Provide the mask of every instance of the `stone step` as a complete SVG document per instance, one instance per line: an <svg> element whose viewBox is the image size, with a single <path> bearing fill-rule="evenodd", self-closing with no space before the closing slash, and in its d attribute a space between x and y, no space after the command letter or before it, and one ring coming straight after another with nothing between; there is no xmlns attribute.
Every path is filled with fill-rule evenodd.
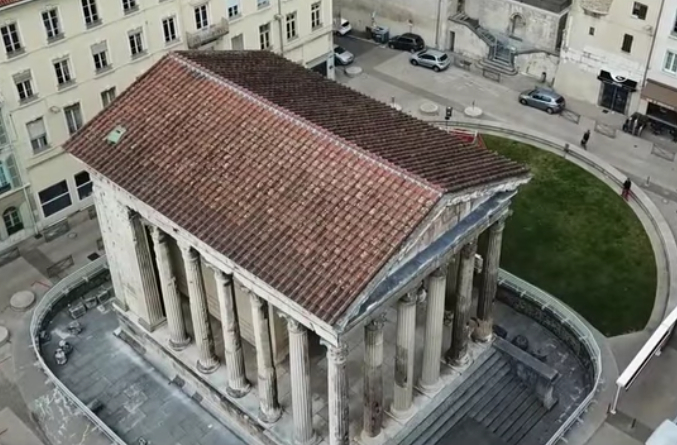
<svg viewBox="0 0 677 445"><path fill-rule="evenodd" d="M512 66L504 62L497 60L481 59L477 64L482 68L505 75L513 76L517 74L517 70Z"/></svg>
<svg viewBox="0 0 677 445"><path fill-rule="evenodd" d="M518 445L522 440L543 417L548 412L537 399L535 404L534 402L527 412L522 415L520 421L514 423L512 427L504 434L504 440L510 445Z"/></svg>
<svg viewBox="0 0 677 445"><path fill-rule="evenodd" d="M508 413L508 415L494 432L501 437L505 437L506 433L510 430L512 426L519 422L523 415L525 415L531 406L535 403L539 403L526 387L523 396L523 402L513 411Z"/></svg>
<svg viewBox="0 0 677 445"><path fill-rule="evenodd" d="M520 390L519 383L516 376L511 376L499 389L492 400L492 404L488 406L488 409L479 413L475 420L488 427L501 412L506 404L511 402L509 401L518 394Z"/></svg>
<svg viewBox="0 0 677 445"><path fill-rule="evenodd" d="M425 418L410 434L400 441L400 445L433 445L427 441L436 430L433 426L437 421L454 403L456 399L474 385L477 381L483 377L486 372L504 360L499 352L492 348L484 354L487 358L472 372L468 374L467 378L452 392L450 396L439 405L436 410Z"/></svg>
<svg viewBox="0 0 677 445"><path fill-rule="evenodd" d="M521 406L527 401L529 394L526 389L521 384L517 384L517 389L510 401L508 405L504 405L500 413L488 424L486 424L487 428L493 432L500 434L499 431L502 430L502 426L507 422L509 416L514 412L521 409Z"/></svg>
<svg viewBox="0 0 677 445"><path fill-rule="evenodd" d="M509 364L499 361L483 373L483 379L486 382L479 382L458 396L452 406L439 417L434 425L428 430L433 432L425 443L432 444L438 443L450 429L460 422L475 405L482 403L488 391L504 377L510 370Z"/></svg>

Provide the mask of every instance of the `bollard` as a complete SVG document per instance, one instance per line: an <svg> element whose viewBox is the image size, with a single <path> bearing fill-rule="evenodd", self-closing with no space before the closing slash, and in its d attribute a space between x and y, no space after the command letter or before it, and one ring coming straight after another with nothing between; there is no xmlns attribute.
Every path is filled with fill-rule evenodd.
<svg viewBox="0 0 677 445"><path fill-rule="evenodd" d="M636 427L636 422L637 422L636 418L633 418L631 422L630 428L633 429Z"/></svg>

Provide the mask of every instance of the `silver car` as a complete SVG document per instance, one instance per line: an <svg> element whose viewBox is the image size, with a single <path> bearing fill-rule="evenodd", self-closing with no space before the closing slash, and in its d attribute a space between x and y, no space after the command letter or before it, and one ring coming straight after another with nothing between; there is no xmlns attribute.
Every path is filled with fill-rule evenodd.
<svg viewBox="0 0 677 445"><path fill-rule="evenodd" d="M334 45L334 50L335 60L337 65L347 65L351 64L354 60L354 55L350 52L344 48L338 45Z"/></svg>
<svg viewBox="0 0 677 445"><path fill-rule="evenodd" d="M552 90L544 88L537 88L539 87L522 92L519 96L519 101L521 104L531 106L545 111L549 114L560 113L565 107L565 101L564 97Z"/></svg>
<svg viewBox="0 0 677 445"><path fill-rule="evenodd" d="M449 67L451 62L449 56L444 52L432 49L426 49L410 55L410 63L415 66L421 66L433 69L436 72L445 70Z"/></svg>

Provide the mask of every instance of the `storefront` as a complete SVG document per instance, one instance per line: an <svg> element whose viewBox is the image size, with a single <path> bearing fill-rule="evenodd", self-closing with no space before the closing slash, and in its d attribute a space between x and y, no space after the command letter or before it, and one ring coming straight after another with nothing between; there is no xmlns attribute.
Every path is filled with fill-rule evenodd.
<svg viewBox="0 0 677 445"><path fill-rule="evenodd" d="M627 114L631 99L632 93L636 91L637 87L637 82L618 75L614 75L607 71L601 70L597 78L601 83L598 101L598 105L602 107L621 114Z"/></svg>
<svg viewBox="0 0 677 445"><path fill-rule="evenodd" d="M677 128L677 90L652 80L648 80L646 86L642 89L641 97L647 102L646 115L651 120L661 124L666 125L672 128Z"/></svg>

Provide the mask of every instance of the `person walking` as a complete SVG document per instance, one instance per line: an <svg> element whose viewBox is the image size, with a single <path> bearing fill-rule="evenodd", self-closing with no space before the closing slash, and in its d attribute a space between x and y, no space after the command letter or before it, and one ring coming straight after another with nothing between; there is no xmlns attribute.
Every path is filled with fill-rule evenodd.
<svg viewBox="0 0 677 445"><path fill-rule="evenodd" d="M586 130L586 131L583 136L581 142L581 146L585 149L587 150L587 144L589 140L590 136L590 130Z"/></svg>
<svg viewBox="0 0 677 445"><path fill-rule="evenodd" d="M629 178L628 177L624 183L623 183L621 196L627 201L628 201L632 183L631 182Z"/></svg>

